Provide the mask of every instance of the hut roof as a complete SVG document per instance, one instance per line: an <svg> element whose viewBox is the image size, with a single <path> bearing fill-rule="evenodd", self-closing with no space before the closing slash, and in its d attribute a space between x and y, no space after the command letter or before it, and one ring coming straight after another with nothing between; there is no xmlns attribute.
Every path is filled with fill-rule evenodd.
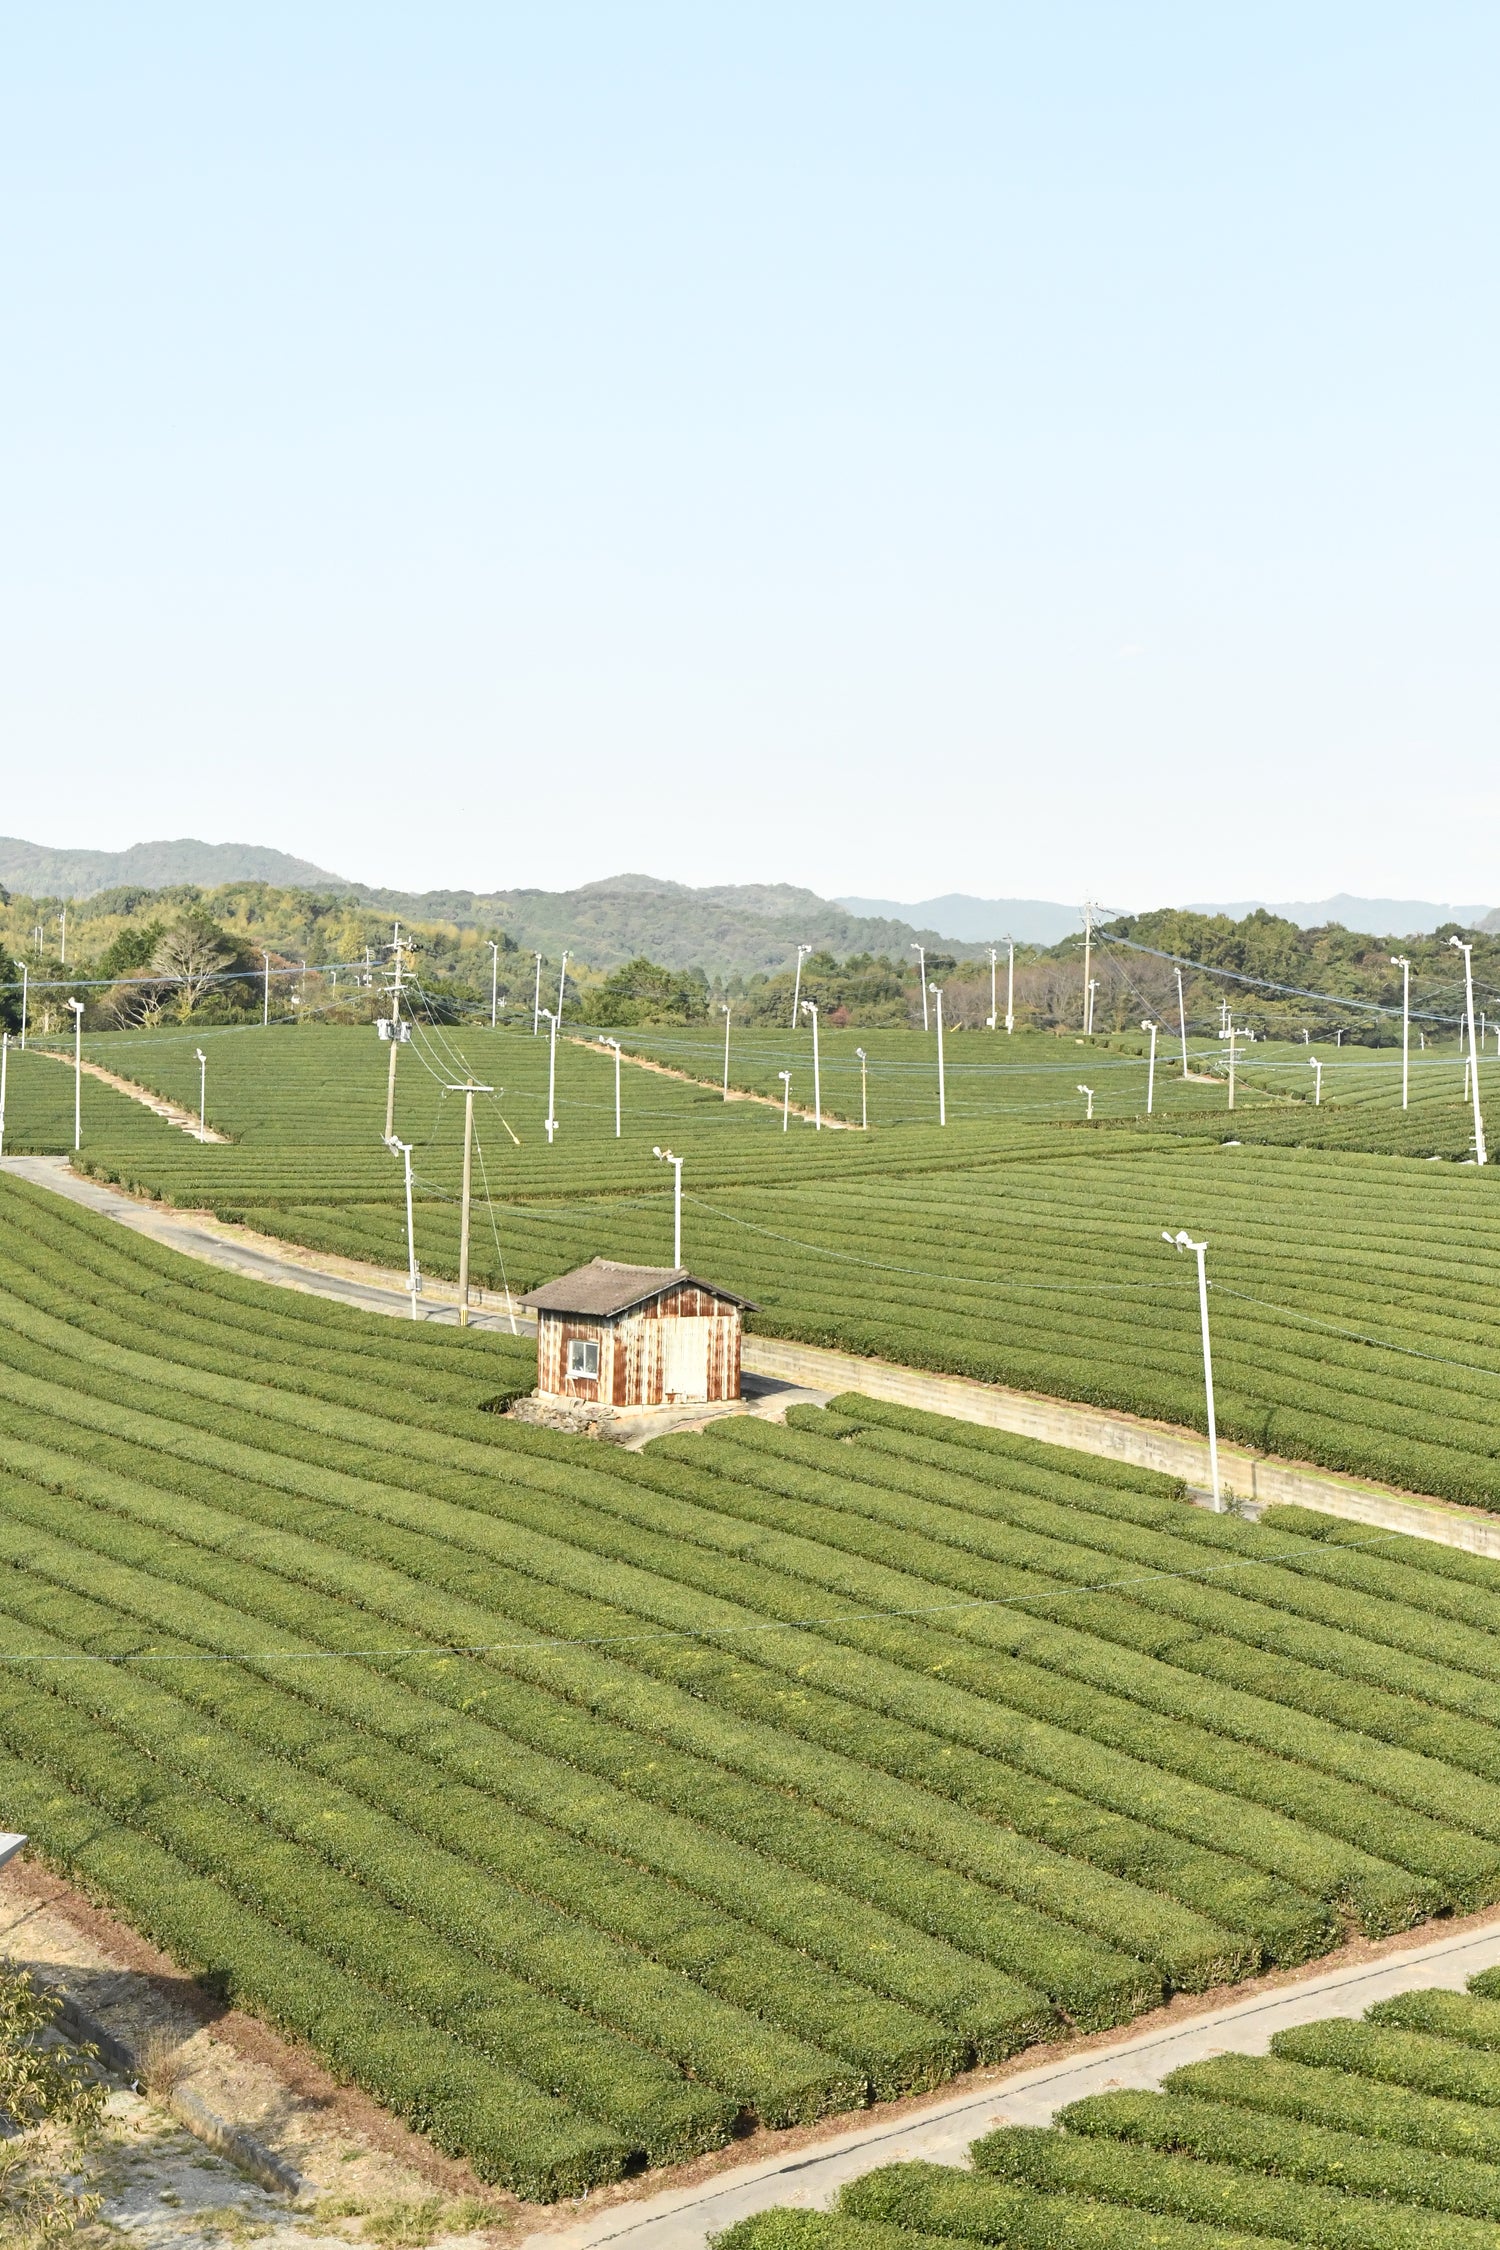
<svg viewBox="0 0 1500 2250"><path fill-rule="evenodd" d="M655 1298L674 1286L686 1284L747 1311L757 1309L750 1301L691 1274L688 1269L638 1266L599 1258L524 1295L519 1302L532 1310L592 1317L608 1317L624 1313Z"/></svg>

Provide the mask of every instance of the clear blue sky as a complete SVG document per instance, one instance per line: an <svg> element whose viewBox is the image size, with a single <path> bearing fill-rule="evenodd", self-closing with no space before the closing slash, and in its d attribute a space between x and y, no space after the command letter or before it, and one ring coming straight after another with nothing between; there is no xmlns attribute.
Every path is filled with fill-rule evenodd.
<svg viewBox="0 0 1500 2250"><path fill-rule="evenodd" d="M269 841L371 881L565 884L635 867L693 882L758 878L910 898L951 889L1111 901L1355 891L1500 900L1496 237L1500 12L1488 6L959 0L693 4L94 5L7 8L0 102L0 705L8 833L102 847L179 833Z"/></svg>

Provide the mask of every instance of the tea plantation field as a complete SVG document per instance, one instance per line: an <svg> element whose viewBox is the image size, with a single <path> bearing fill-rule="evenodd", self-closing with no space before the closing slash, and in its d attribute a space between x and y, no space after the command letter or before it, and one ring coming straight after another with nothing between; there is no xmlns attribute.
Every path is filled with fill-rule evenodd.
<svg viewBox="0 0 1500 2250"><path fill-rule="evenodd" d="M1252 1119L1286 1119L1285 1106L1210 1117L1211 1130L1154 1131L1122 1120L1092 1129L1039 1117L783 1134L779 1112L627 1065L622 1077L622 1136L614 1136L613 1060L572 1045L559 1050L556 1143L537 1130L547 1097L547 1041L488 1029L402 1056L397 1128L415 1142L417 1257L429 1273L457 1272L459 1105L439 1076L469 1065L505 1092L482 1098L472 1270L482 1287L524 1289L596 1254L662 1264L672 1257L671 1177L651 1148L665 1143L685 1157L684 1257L756 1303L765 1331L1202 1427L1203 1393L1194 1272L1159 1239L1182 1225L1209 1241L1220 1428L1248 1444L1451 1499L1500 1507L1500 1315L1492 1280L1500 1253L1500 1170L1253 1139ZM387 1052L369 1030L299 1027L209 1034L211 1120L237 1136L232 1145L200 1144L103 1085L85 1086L85 1168L181 1204L202 1204L284 1239L398 1268L406 1257L400 1164L380 1145ZM182 1100L197 1090L191 1035L151 1034L97 1044L102 1059ZM1377 1074L1362 1099L1383 1101L1385 1062L1363 1058L1350 1073ZM35 1072L69 1083L59 1065L28 1057Z"/></svg>
<svg viewBox="0 0 1500 2250"><path fill-rule="evenodd" d="M1020 2250L1213 2250L1267 2240L1341 2250L1493 2250L1500 2212L1500 1981L1492 1970L1472 1980L1469 1994L1430 1989L1378 2004L1359 2022L1328 2019L1275 2034L1266 2058L1228 2052L1172 2073L1161 2092L1123 2091L1091 2096L1060 2111L1054 2129L999 2128L972 2145L969 2170L917 2163L889 2165L846 2185L833 2214L774 2209L744 2221L719 2239L725 2250L910 2250L939 2241L1002 2243Z"/></svg>
<svg viewBox="0 0 1500 2250"><path fill-rule="evenodd" d="M1260 1526L1192 1510L1165 1480L850 1397L779 1427L740 1418L630 1454L506 1422L494 1410L531 1381L530 1352L503 1339L362 1316L224 1276L7 1178L0 1187L0 1788L9 1824L213 1987L312 2044L332 2066L517 2193L548 2199L720 2145L755 2120L782 2125L924 2088L1060 2030L1121 2024L1163 1997L1322 1952L1351 1924L1374 1935L1500 1899L1500 1570L1463 1555L1287 1513Z"/></svg>

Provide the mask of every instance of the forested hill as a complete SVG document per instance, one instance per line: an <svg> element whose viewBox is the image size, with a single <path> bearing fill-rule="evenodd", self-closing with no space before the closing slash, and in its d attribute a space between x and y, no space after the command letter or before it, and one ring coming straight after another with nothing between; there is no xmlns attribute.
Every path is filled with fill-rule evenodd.
<svg viewBox="0 0 1500 2250"><path fill-rule="evenodd" d="M1336 923L1306 929L1261 909L1240 919L1173 909L1119 917L1101 931L1102 943L1125 940L1171 958L1302 992L1338 994L1392 1008L1402 1003L1402 971L1395 956L1403 956L1411 962L1413 1004L1441 997L1446 1011L1455 1014L1463 984L1463 958L1448 942L1454 935L1472 944L1475 984L1484 986L1477 1004L1482 1007L1500 979L1500 939L1455 922L1429 934L1399 938L1349 930ZM1275 997L1246 986L1236 1008L1251 1000L1263 1011L1277 1005ZM1300 1022L1307 1010L1293 1006Z"/></svg>
<svg viewBox="0 0 1500 2250"><path fill-rule="evenodd" d="M73 928L114 916L159 919L196 900L251 941L306 954L333 941L315 930L330 919L340 923L340 944L372 942L369 917L447 933L456 941L504 931L513 947L556 961L565 947L573 960L604 972L643 956L672 970L701 969L712 979L776 972L796 959L799 945L838 956L885 954L909 962L916 944L957 956L969 950L898 919L858 915L792 884L692 887L644 875L625 874L564 891L444 889L419 893L355 884L266 848L192 842L143 844L121 853L59 851L0 838L0 884L13 895L14 938L21 943L33 922L50 927L64 902L79 906Z"/></svg>
<svg viewBox="0 0 1500 2250"><path fill-rule="evenodd" d="M774 971L795 958L798 944L840 956L884 952L905 959L914 941L936 948L946 945L937 935L897 920L857 915L807 890L789 885L729 885L695 888L643 875L626 874L561 892L527 889L482 894L454 891L411 895L382 890L361 890L361 901L426 920L501 925L524 951L539 950L554 959L564 947L601 969L643 957L673 968L700 967L712 977Z"/></svg>

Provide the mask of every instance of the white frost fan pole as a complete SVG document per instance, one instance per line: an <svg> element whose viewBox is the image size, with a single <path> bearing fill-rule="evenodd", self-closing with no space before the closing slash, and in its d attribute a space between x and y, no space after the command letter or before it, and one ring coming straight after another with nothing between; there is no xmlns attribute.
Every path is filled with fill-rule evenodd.
<svg viewBox="0 0 1500 2250"><path fill-rule="evenodd" d="M1193 1241L1184 1229L1174 1234L1163 1229L1162 1239L1179 1250L1190 1250L1196 1255L1198 1279L1212 1494L1214 1512L1223 1512L1217 1439L1205 1263L1207 1243Z"/></svg>

